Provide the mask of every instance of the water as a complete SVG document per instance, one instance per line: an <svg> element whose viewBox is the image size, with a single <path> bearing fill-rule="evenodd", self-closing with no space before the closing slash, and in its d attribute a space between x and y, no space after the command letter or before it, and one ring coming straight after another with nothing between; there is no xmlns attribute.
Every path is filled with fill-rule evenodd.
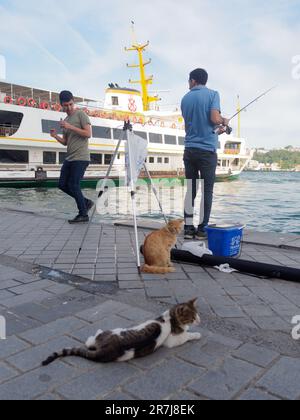
<svg viewBox="0 0 300 420"><path fill-rule="evenodd" d="M237 222L245 224L249 228L261 231L289 233L295 233L300 235L300 173L257 173L249 172L242 174L238 181L216 184L212 222ZM0 189L0 207L5 208L20 206L23 208L35 210L45 214L54 215L58 213L66 217L74 216L76 212L73 200L56 189L42 190L24 190ZM101 215L97 215L95 221L108 221L127 219L131 214L131 203L130 196L125 188L111 190L106 205L101 206ZM166 180L166 185L158 189L160 196L167 214L176 217L182 217L185 192L181 185L170 189ZM145 218L160 218L159 209L154 197L146 188L141 188L137 195L138 209L138 216ZM98 195L92 190L85 190L85 195L92 199Z"/></svg>

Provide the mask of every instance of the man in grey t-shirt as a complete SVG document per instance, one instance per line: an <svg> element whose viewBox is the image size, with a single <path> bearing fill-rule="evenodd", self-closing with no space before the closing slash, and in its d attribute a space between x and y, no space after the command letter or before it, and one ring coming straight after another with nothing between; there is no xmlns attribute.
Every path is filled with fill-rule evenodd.
<svg viewBox="0 0 300 420"><path fill-rule="evenodd" d="M85 198L82 193L80 183L90 162L89 143L89 139L92 135L90 118L84 112L75 108L74 98L71 92L63 91L60 95L60 101L63 109L67 114L65 121L61 121L61 126L63 129L63 137L58 136L56 130L51 130L51 136L64 146L67 146L67 156L61 171L61 175L59 183L59 188L64 192L75 199L79 212L75 219L69 221L70 224L85 223L89 222L88 212L95 205L92 201Z"/></svg>

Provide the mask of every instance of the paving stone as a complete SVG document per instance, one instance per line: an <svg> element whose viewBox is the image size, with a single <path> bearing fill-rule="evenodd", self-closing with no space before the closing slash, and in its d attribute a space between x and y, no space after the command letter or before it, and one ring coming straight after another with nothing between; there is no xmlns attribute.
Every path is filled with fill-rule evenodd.
<svg viewBox="0 0 300 420"><path fill-rule="evenodd" d="M142 400L161 400L166 398L176 392L178 388L183 388L187 383L203 374L204 370L201 369L182 361L173 358L165 361L163 363L146 372L145 374L135 381L126 386L126 390L131 394Z"/></svg>
<svg viewBox="0 0 300 420"><path fill-rule="evenodd" d="M49 341L45 344L36 347L32 347L15 355L10 357L8 360L9 363L14 366L22 372L26 372L33 369L38 368L45 359L55 352L63 350L65 348L80 347L79 343L74 340L67 337L60 337Z"/></svg>
<svg viewBox="0 0 300 420"><path fill-rule="evenodd" d="M269 394L258 389L252 388L250 388L250 389L244 392L239 398L239 400L248 401L276 401L281 400Z"/></svg>
<svg viewBox="0 0 300 420"><path fill-rule="evenodd" d="M204 374L200 379L189 386L188 389L197 393L198 394L214 400L228 400L232 399L259 374L260 370L258 367L245 362L229 358L219 367Z"/></svg>
<svg viewBox="0 0 300 420"><path fill-rule="evenodd" d="M14 354L18 353L28 348L29 344L26 343L18 338L14 336L12 336L5 340L0 340L0 359L5 359L10 356Z"/></svg>
<svg viewBox="0 0 300 420"><path fill-rule="evenodd" d="M11 288L10 291L17 295L20 295L40 290L53 286L53 281L47 280L41 280L33 283L16 287Z"/></svg>
<svg viewBox="0 0 300 420"><path fill-rule="evenodd" d="M245 344L238 350L233 355L238 358L249 362L265 368L270 365L273 361L279 357L279 354L273 351L269 350L265 348L258 347L251 344Z"/></svg>
<svg viewBox="0 0 300 420"><path fill-rule="evenodd" d="M8 380L13 378L18 375L18 372L16 370L5 364L0 362L0 383L1 383Z"/></svg>
<svg viewBox="0 0 300 420"><path fill-rule="evenodd" d="M76 379L58 388L57 392L65 398L69 400L92 400L101 398L112 392L115 387L120 386L125 383L130 379L132 380L138 373L137 369L127 364L111 364L109 365L102 365L97 367L94 371L83 374Z"/></svg>
<svg viewBox="0 0 300 420"><path fill-rule="evenodd" d="M77 314L78 317L85 320L89 322L94 322L106 317L109 315L119 314L122 310L130 309L130 306L122 303L110 300L107 301L97 306L90 309L88 309Z"/></svg>
<svg viewBox="0 0 300 420"><path fill-rule="evenodd" d="M300 369L300 360L292 358L287 357L283 357L259 380L258 385L259 387L266 390L270 393L278 396L282 398L291 400L295 400L300 398L300 389L299 385Z"/></svg>
<svg viewBox="0 0 300 420"><path fill-rule="evenodd" d="M0 386L0 400L32 400L43 394L47 393L51 389L56 386L57 387L61 384L67 382L72 378L80 374L79 372L61 362L56 362L49 366L37 369L35 371L27 373L1 385Z"/></svg>
<svg viewBox="0 0 300 420"><path fill-rule="evenodd" d="M42 327L27 331L26 333L21 334L21 338L35 345L41 344L46 342L53 338L66 334L79 329L85 326L86 324L85 322L73 317L66 317L68 318L61 319L43 326Z"/></svg>

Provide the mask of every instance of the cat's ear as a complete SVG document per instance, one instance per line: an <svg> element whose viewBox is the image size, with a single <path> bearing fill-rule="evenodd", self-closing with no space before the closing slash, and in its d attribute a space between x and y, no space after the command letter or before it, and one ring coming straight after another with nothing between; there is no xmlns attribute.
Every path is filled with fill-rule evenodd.
<svg viewBox="0 0 300 420"><path fill-rule="evenodd" d="M198 301L198 297L197 297L193 299L189 302L192 306L195 306L197 301Z"/></svg>

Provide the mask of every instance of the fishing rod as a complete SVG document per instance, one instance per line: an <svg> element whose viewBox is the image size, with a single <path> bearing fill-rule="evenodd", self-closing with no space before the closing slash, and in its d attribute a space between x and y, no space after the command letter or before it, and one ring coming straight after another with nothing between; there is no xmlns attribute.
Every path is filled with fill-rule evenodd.
<svg viewBox="0 0 300 420"><path fill-rule="evenodd" d="M267 90L267 91L260 95L245 106L237 112L231 117L229 118L229 122L231 121L241 113L247 109L253 104L255 103L260 99L265 96L277 87L278 86L273 86L272 88ZM232 127L228 126L226 128L226 134L230 135L231 134L233 130ZM220 126L213 132L217 133L220 127Z"/></svg>

